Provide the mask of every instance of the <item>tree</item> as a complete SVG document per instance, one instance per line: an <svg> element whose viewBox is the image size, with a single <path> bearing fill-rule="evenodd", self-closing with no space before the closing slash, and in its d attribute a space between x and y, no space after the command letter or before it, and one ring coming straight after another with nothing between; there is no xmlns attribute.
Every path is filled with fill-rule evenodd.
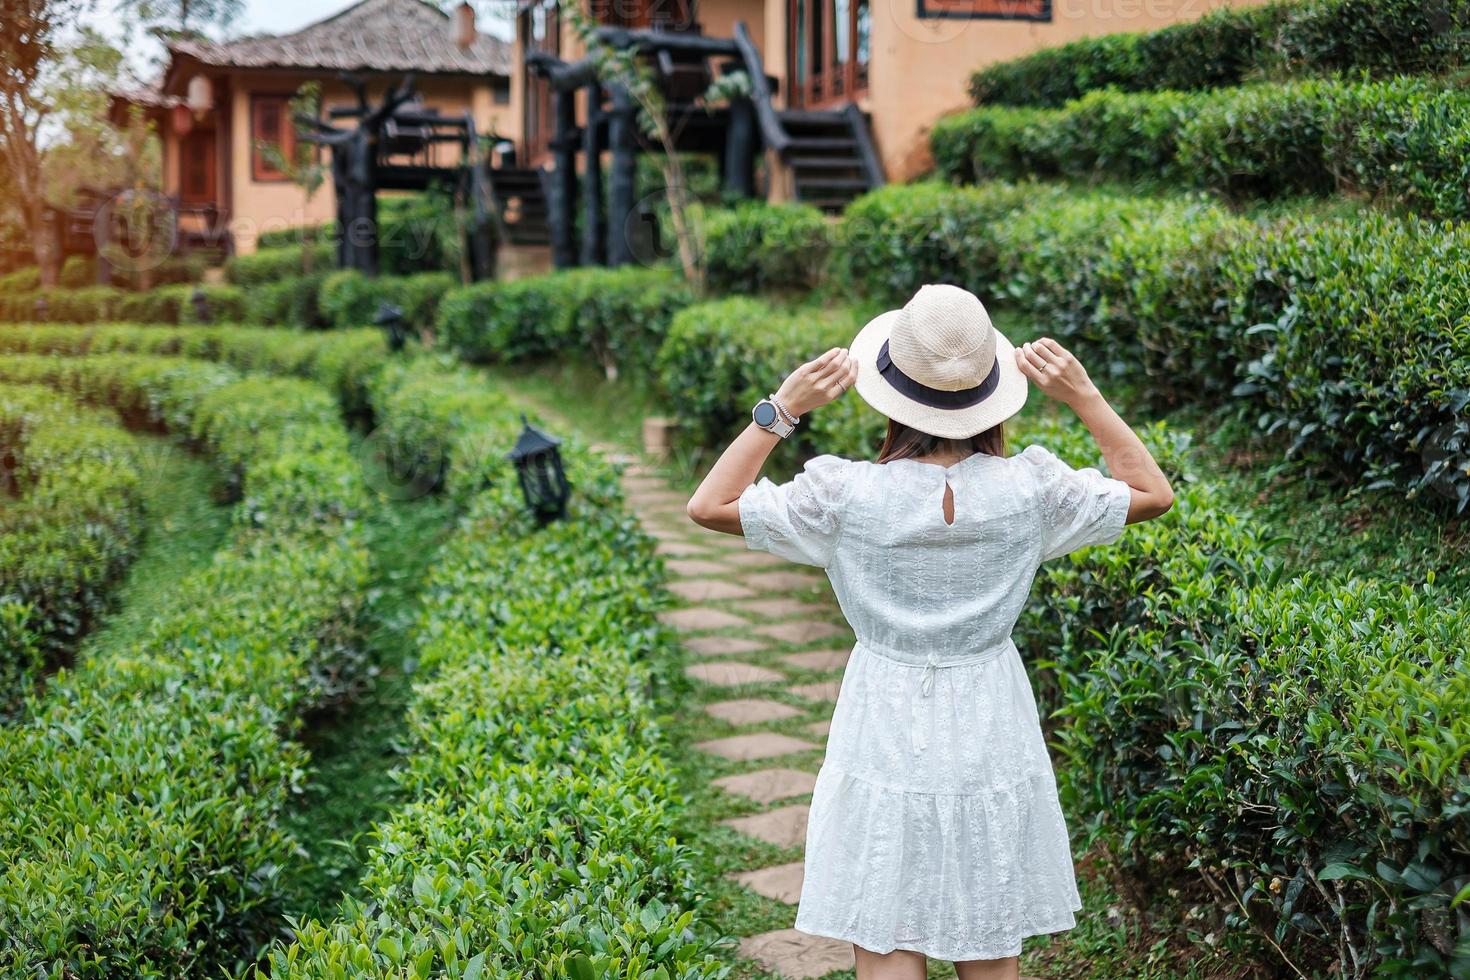
<svg viewBox="0 0 1470 980"><path fill-rule="evenodd" d="M696 229L689 208L690 200L687 182L663 95L651 71L640 59L636 45L619 48L605 42L596 33L597 25L577 7L562 7L563 15L568 16L583 42L599 79L608 84L623 87L638 108L638 122L645 135L656 141L660 151L660 164L665 184L665 195L682 269L686 279L697 292L703 288L703 271Z"/></svg>
<svg viewBox="0 0 1470 980"><path fill-rule="evenodd" d="M163 40L198 37L210 26L226 27L237 18L243 10L243 0L123 0L119 8L134 13L142 24Z"/></svg>
<svg viewBox="0 0 1470 980"><path fill-rule="evenodd" d="M16 206L32 239L32 246L42 271L42 284L54 286L58 263L57 244L46 225L45 209L48 196L44 168L44 134L56 108L52 90L60 51L59 32L87 9L89 0L0 0L0 137L0 149L16 200Z"/></svg>

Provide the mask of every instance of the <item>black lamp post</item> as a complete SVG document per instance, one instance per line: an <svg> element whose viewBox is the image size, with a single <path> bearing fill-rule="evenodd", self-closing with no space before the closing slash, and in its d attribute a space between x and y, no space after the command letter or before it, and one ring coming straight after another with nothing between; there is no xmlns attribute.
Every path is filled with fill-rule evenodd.
<svg viewBox="0 0 1470 980"><path fill-rule="evenodd" d="M200 286L195 285L190 298L193 308L196 323L207 324L211 322L211 310L206 295Z"/></svg>
<svg viewBox="0 0 1470 980"><path fill-rule="evenodd" d="M522 491L528 507L541 524L545 524L565 516L570 490L558 447L561 441L531 426L522 414L523 429L514 447L507 456L515 466Z"/></svg>
<svg viewBox="0 0 1470 980"><path fill-rule="evenodd" d="M407 325L404 319L404 312L401 308L386 301L381 301L374 321L375 325L387 331L389 347L391 351L398 352L402 350L407 338Z"/></svg>

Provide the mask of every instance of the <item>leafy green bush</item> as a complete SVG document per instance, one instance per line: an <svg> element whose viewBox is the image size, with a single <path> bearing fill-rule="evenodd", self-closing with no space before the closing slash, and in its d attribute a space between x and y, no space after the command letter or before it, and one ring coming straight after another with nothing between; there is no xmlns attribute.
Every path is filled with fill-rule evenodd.
<svg viewBox="0 0 1470 980"><path fill-rule="evenodd" d="M249 287L246 291L245 322L262 326L288 326L304 328L315 328L327 325L319 305L321 288L328 274L321 273L308 276L297 275L289 276L268 283Z"/></svg>
<svg viewBox="0 0 1470 980"><path fill-rule="evenodd" d="M74 255L66 257L59 272L58 285L63 288L74 289L96 285L96 261L89 256Z"/></svg>
<svg viewBox="0 0 1470 980"><path fill-rule="evenodd" d="M323 280L318 302L323 319L335 328L353 328L373 324L381 303L387 302L402 308L407 323L416 330L432 328L440 299L457 285L457 280L447 272L431 272L399 277L386 275L372 280L356 270L340 270L329 275Z"/></svg>
<svg viewBox="0 0 1470 980"><path fill-rule="evenodd" d="M1324 139L1330 104L1342 93L1338 83L1309 81L1280 85L1248 86L1220 93L1200 105L1194 117L1178 134L1178 170L1191 176L1196 183L1235 198L1279 196L1298 193L1320 194L1330 192L1336 183Z"/></svg>
<svg viewBox="0 0 1470 980"><path fill-rule="evenodd" d="M41 288L40 271L37 266L26 266L0 277L0 299L16 294L33 292Z"/></svg>
<svg viewBox="0 0 1470 980"><path fill-rule="evenodd" d="M287 740L301 711L339 693L337 686L351 681L353 618L366 583L367 563L356 521L365 493L334 402L319 386L296 380L244 379L230 368L177 359L103 355L81 359L13 355L0 359L0 373L10 381L45 382L193 436L239 478L232 539L205 571L178 584L173 612L151 624L145 638L125 659L81 663L57 675L20 720L0 732L0 877L0 972L16 975L67 973L79 977L186 975L245 967L258 944L279 927L276 875L296 847L279 827L279 816L303 779L304 751Z"/></svg>
<svg viewBox="0 0 1470 980"><path fill-rule="evenodd" d="M246 291L239 287L224 285L200 285L177 284L156 287L145 292L124 295L118 305L117 319L143 323L182 324L198 322L193 297L197 288L204 297L210 322L243 322L246 306Z"/></svg>
<svg viewBox="0 0 1470 980"><path fill-rule="evenodd" d="M710 445L734 434L737 423L748 419L749 406L778 387L785 373L834 346L848 345L862 323L857 312L850 309L786 310L754 298L738 297L695 304L675 315L657 358L658 379L689 433L702 444ZM798 436L782 444L789 453L801 452L807 438L818 439L822 432L804 424L798 428Z"/></svg>
<svg viewBox="0 0 1470 980"><path fill-rule="evenodd" d="M1417 79L1396 79L1388 82L1342 87L1328 105L1323 127L1326 141L1324 153L1344 188L1387 198L1422 215L1463 220L1470 217L1470 198L1465 194L1466 175L1470 173L1470 98L1462 89L1447 88Z"/></svg>
<svg viewBox="0 0 1470 980"><path fill-rule="evenodd" d="M0 295L0 320L15 322L36 320L43 310L45 320L56 322L92 323L116 318L122 301L128 294L122 290L108 286L88 286L80 288L59 288L40 289L33 292Z"/></svg>
<svg viewBox="0 0 1470 980"><path fill-rule="evenodd" d="M1450 911L1457 892L1470 882L1470 839L1464 831L1463 808L1470 784L1459 756L1470 686L1461 638L1470 626L1470 607L1432 587L1348 579L1285 578L1269 558L1260 525L1208 486L1190 481L1176 440L1157 427L1147 436L1176 480L1176 505L1164 519L1128 529L1118 544L1044 565L1017 633L1044 668L1039 679L1043 705L1066 722L1055 729L1060 787L1073 812L1091 813L1143 885L1201 874L1216 885L1218 913L1237 926L1248 920L1309 965L1351 961L1361 975L1457 975L1466 968L1467 926ZM1027 434L1073 460L1096 458L1085 433L1074 426L1038 428Z"/></svg>
<svg viewBox="0 0 1470 980"><path fill-rule="evenodd" d="M683 281L672 270L622 267L614 269L588 268L506 282L483 282L450 291L441 302L436 327L437 336L470 361L511 363L556 352L584 356L610 373L626 370L635 375L648 371L672 315L693 300Z"/></svg>
<svg viewBox="0 0 1470 980"><path fill-rule="evenodd" d="M225 263L224 276L230 284L248 288L267 286L285 279L303 276L304 246L298 244L276 248L263 248L251 254L234 256ZM330 242L319 242L311 248L311 274L315 276L329 272L335 267L335 248Z"/></svg>
<svg viewBox="0 0 1470 980"><path fill-rule="evenodd" d="M1288 451L1368 488L1397 488L1412 495L1443 492L1460 511L1470 507L1470 373L1460 314L1469 299L1464 277L1446 273L1467 265L1469 237L1459 228L1385 216L1262 225L1230 216L1206 202L1125 197L1113 194L1070 195L995 183L981 188L895 187L872 193L848 209L835 266L852 291L896 304L926 282L951 281L984 297L1013 299L1109 374L1133 380L1163 401L1238 396L1242 411L1271 431L1293 434Z"/></svg>
<svg viewBox="0 0 1470 980"><path fill-rule="evenodd" d="M818 285L830 246L830 227L820 211L808 205L744 202L732 208L706 211L698 219L707 283L715 291L738 293L812 289Z"/></svg>
<svg viewBox="0 0 1470 980"><path fill-rule="evenodd" d="M1081 40L981 69L972 75L969 91L976 105L1060 106L1093 90L1114 87L1124 91L1199 90L1237 85L1255 78L1365 71L1380 75L1445 71L1463 65L1463 33L1470 20L1470 5L1457 0L1304 0L1242 9L1220 9L1193 21L1139 34L1110 34Z"/></svg>
<svg viewBox="0 0 1470 980"><path fill-rule="evenodd" d="M573 446L567 454L576 493L568 520L538 531L527 515L505 460L487 457L489 485L477 481L469 513L436 560L417 628L423 667L434 679L420 686L410 712L413 753L399 776L411 802L379 826L362 885L371 904L348 903L337 921L298 923L293 942L270 951L260 977L329 979L345 971L454 976L615 976L714 980L728 972L692 930L696 897L686 849L673 840L679 790L661 757L667 749L647 690L670 653L669 636L655 625L657 567L649 540L616 504L616 483L606 466ZM472 374L408 367L457 406L439 414L445 439L479 444L487 424L513 434L504 409L487 402Z"/></svg>
<svg viewBox="0 0 1470 980"><path fill-rule="evenodd" d="M21 497L0 509L0 603L26 608L25 623L32 642L0 649L0 714L37 669L58 663L106 607L110 587L135 556L145 527L142 500L143 460L135 438L117 426L116 415L82 410L41 386L0 384L0 441L7 455L0 463L0 493L15 492Z"/></svg>

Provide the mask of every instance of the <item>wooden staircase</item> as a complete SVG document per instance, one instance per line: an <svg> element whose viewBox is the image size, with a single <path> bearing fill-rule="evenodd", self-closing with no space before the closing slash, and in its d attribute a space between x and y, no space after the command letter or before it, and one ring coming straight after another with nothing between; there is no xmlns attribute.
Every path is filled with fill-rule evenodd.
<svg viewBox="0 0 1470 980"><path fill-rule="evenodd" d="M796 201L810 204L828 213L840 213L852 200L884 183L881 166L874 149L866 118L852 103L839 109L825 110L782 110L775 114L789 139L784 158L791 171Z"/></svg>
<svg viewBox="0 0 1470 980"><path fill-rule="evenodd" d="M498 167L490 171L491 179L508 243L514 245L549 245L551 241L546 196L543 184L544 171L540 168L514 167Z"/></svg>

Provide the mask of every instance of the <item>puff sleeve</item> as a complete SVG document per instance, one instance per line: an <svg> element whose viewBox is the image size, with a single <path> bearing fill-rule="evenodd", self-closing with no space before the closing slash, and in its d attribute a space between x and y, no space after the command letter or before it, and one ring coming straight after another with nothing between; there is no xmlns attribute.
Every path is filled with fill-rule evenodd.
<svg viewBox="0 0 1470 980"><path fill-rule="evenodd" d="M1036 483L1042 528L1042 561L1060 557L1086 546L1113 543L1122 533L1131 501L1131 490L1125 482L1105 476L1094 467L1075 469L1043 447L1033 444L1019 455L1030 468Z"/></svg>
<svg viewBox="0 0 1470 980"><path fill-rule="evenodd" d="M744 490L738 500L742 529L748 549L765 551L794 562L825 567L831 561L842 527L842 515L850 490L849 461L835 456L825 455L814 458L789 482L778 484L764 477Z"/></svg>

